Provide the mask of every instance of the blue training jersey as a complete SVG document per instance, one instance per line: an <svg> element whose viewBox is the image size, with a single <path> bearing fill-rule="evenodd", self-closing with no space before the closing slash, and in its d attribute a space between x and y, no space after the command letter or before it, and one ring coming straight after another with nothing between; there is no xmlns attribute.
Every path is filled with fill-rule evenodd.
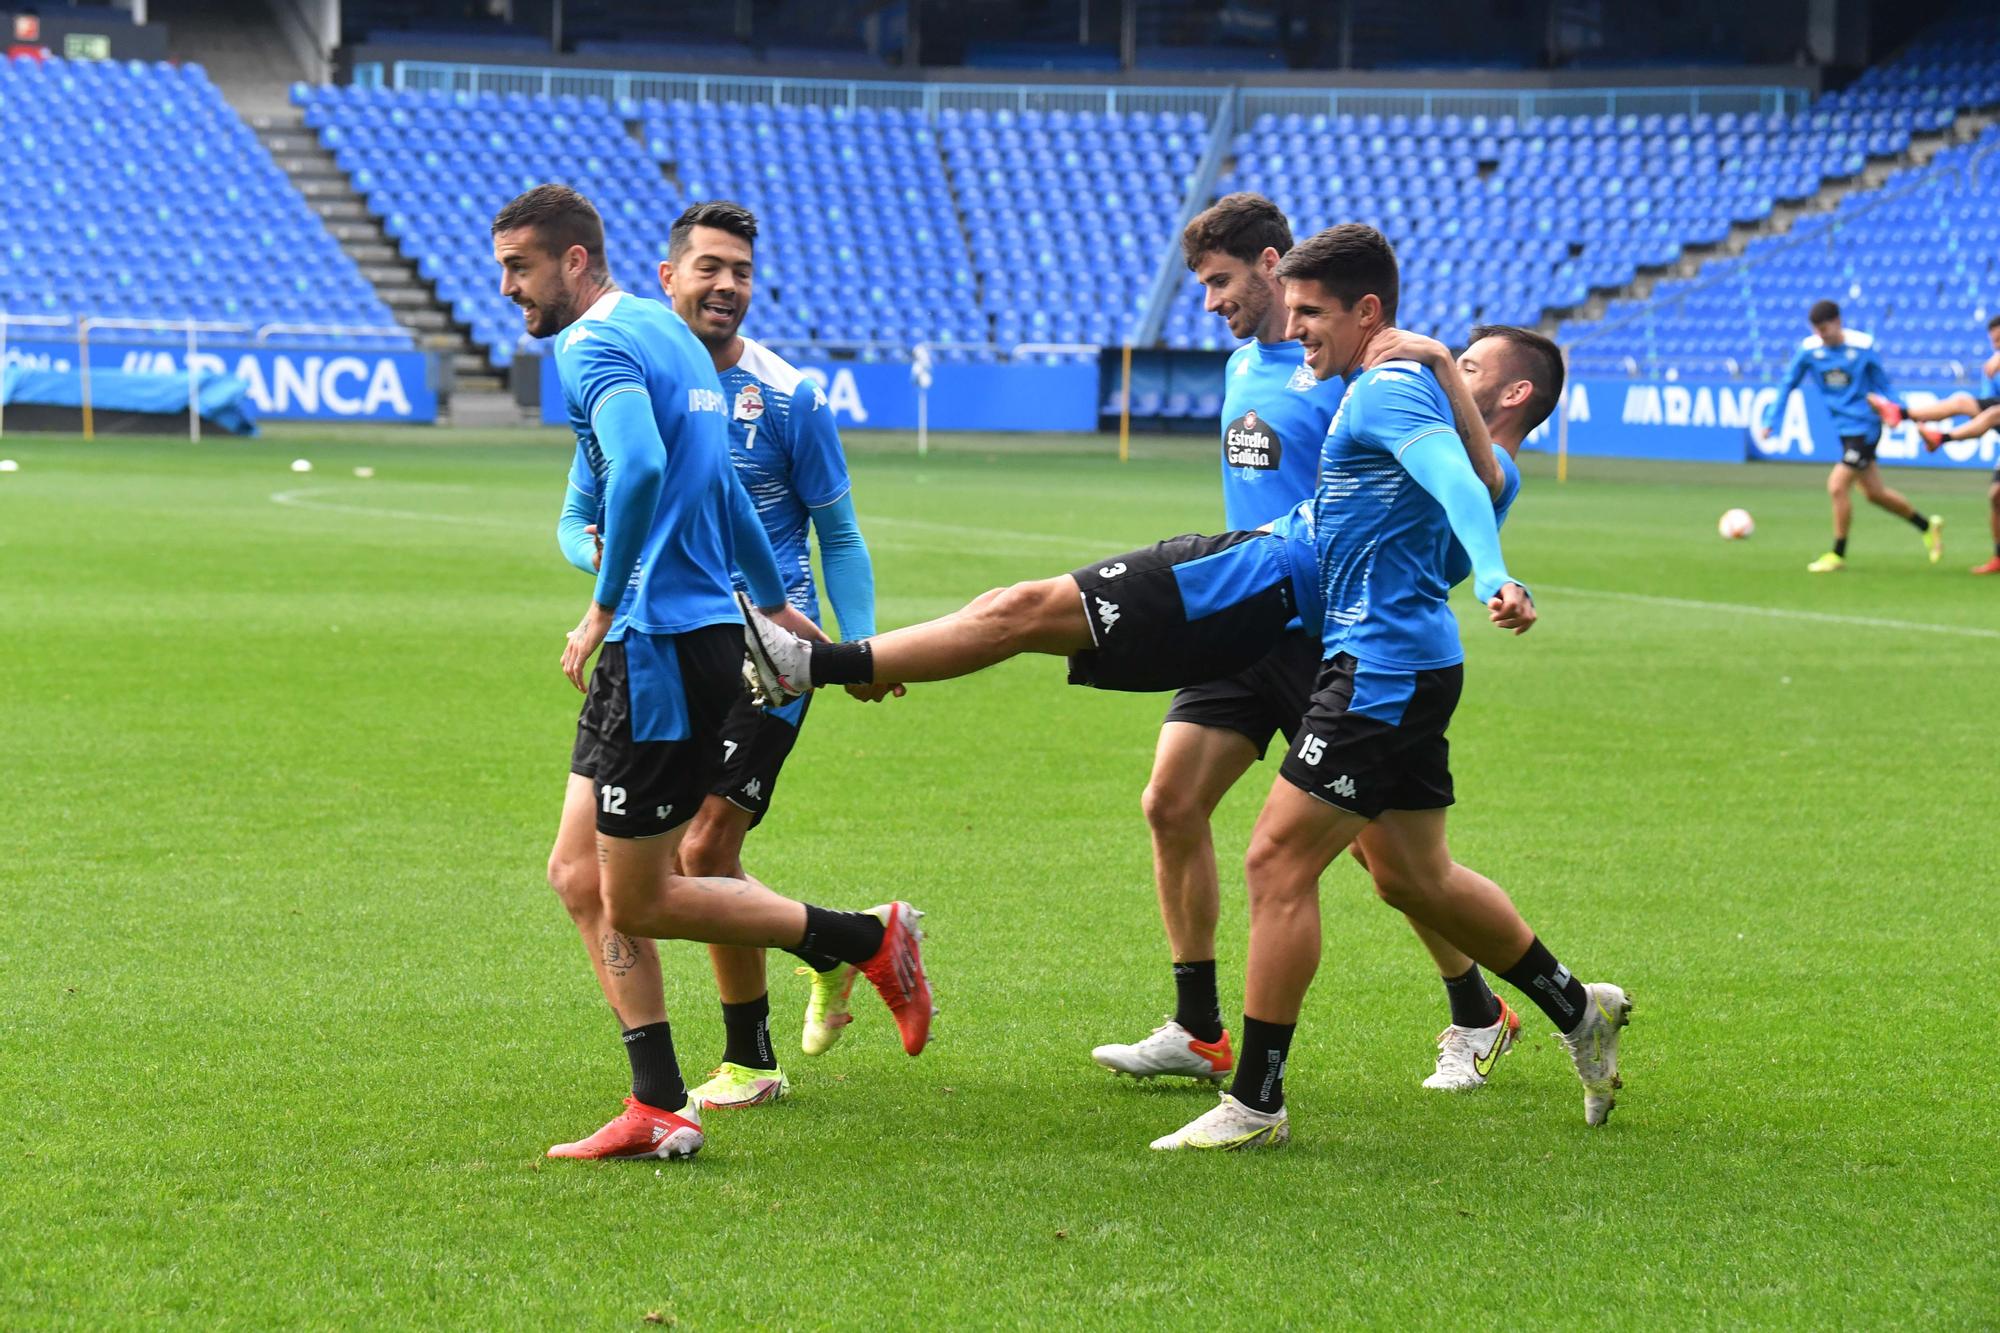
<svg viewBox="0 0 2000 1333"><path fill-rule="evenodd" d="M1303 501L1271 525L1272 534L1282 541L1299 617L1305 624L1323 624L1325 614L1317 576L1317 557L1313 521L1313 501ZM1502 493L1495 503L1496 528L1504 525L1523 483L1515 460L1503 450L1496 447L1495 456L1504 478ZM1471 575L1472 562L1469 556L1454 536L1447 554L1445 580L1453 587Z"/></svg>
<svg viewBox="0 0 2000 1333"><path fill-rule="evenodd" d="M662 303L622 293L610 293L556 337L554 356L590 493L598 498L601 534L618 518L605 514L607 457L594 427L601 407L616 395L639 392L648 398L664 449L664 476L659 499L608 639L622 639L628 630L657 635L679 634L708 625L741 621L733 596L729 510L730 462L724 395L709 355L679 316Z"/></svg>
<svg viewBox="0 0 2000 1333"><path fill-rule="evenodd" d="M1321 446L1345 388L1339 377L1319 382L1304 363L1302 346L1295 341L1267 344L1254 340L1237 349L1227 361L1222 412L1221 469L1227 530L1246 531L1265 526L1313 494L1318 475Z"/></svg>
<svg viewBox="0 0 2000 1333"><path fill-rule="evenodd" d="M1867 402L1868 393L1892 395L1889 379L1870 334L1846 329L1841 345L1829 348L1817 334L1804 339L1788 367L1777 397L1765 415L1767 427L1781 416L1790 393L1809 378L1817 385L1838 432L1843 436L1860 435L1872 437L1880 434L1881 420Z"/></svg>
<svg viewBox="0 0 2000 1333"><path fill-rule="evenodd" d="M827 398L817 383L762 345L745 337L739 362L719 376L728 401L731 454L736 473L750 496L770 538L790 604L817 624L821 619L809 548L810 510L835 503L851 489L848 470ZM739 573L735 586L748 591Z"/></svg>
<svg viewBox="0 0 2000 1333"><path fill-rule="evenodd" d="M1433 373L1413 361L1390 361L1354 378L1326 439L1312 515L1320 600L1325 609L1322 640L1325 657L1344 652L1369 665L1396 670L1429 670L1463 661L1456 619L1449 609L1447 568L1454 540L1443 506L1411 476L1399 459L1408 446L1436 433L1457 435L1448 399Z"/></svg>

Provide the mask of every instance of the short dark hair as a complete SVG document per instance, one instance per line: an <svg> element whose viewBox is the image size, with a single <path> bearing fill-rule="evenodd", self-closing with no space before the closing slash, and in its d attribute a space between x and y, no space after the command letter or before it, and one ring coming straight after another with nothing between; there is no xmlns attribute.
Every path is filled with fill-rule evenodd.
<svg viewBox="0 0 2000 1333"><path fill-rule="evenodd" d="M1565 380L1564 362L1560 350L1552 340L1533 330L1513 325L1479 325L1471 330L1470 339L1473 344L1491 337L1507 342L1513 358L1513 373L1534 385L1526 407L1528 419L1526 429L1531 432L1551 415L1560 399Z"/></svg>
<svg viewBox="0 0 2000 1333"><path fill-rule="evenodd" d="M1181 238L1186 266L1192 271L1204 254L1219 253L1252 264L1268 248L1282 256L1291 250L1293 241L1288 220L1276 203L1259 193L1239 192L1226 195L1188 221Z"/></svg>
<svg viewBox="0 0 2000 1333"><path fill-rule="evenodd" d="M1813 304L1808 313L1808 322L1815 325L1840 318L1840 308L1833 300L1823 299Z"/></svg>
<svg viewBox="0 0 2000 1333"><path fill-rule="evenodd" d="M1275 273L1278 278L1316 281L1350 309L1365 295L1375 294L1381 302L1385 322L1394 322L1399 301L1399 271L1394 249L1379 230L1362 223L1342 223L1322 231L1295 246L1281 260Z"/></svg>
<svg viewBox="0 0 2000 1333"><path fill-rule="evenodd" d="M524 227L532 228L547 252L559 256L575 245L585 249L591 270L607 270L604 229L601 217L590 201L572 188L558 184L541 184L519 195L495 215L490 231L494 235Z"/></svg>
<svg viewBox="0 0 2000 1333"><path fill-rule="evenodd" d="M697 203L688 207L673 224L669 232L668 259L672 259L686 250L692 231L697 227L707 227L723 231L741 238L753 248L758 231L756 216L749 209L730 201L716 200Z"/></svg>
<svg viewBox="0 0 2000 1333"><path fill-rule="evenodd" d="M1986 328L1990 331L1996 329L2000 329L2000 314L1994 314L1987 322Z"/></svg>

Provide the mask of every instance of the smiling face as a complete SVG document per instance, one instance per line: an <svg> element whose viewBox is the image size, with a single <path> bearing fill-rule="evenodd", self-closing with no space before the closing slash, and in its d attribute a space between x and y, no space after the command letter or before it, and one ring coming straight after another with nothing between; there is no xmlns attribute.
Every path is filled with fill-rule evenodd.
<svg viewBox="0 0 2000 1333"><path fill-rule="evenodd" d="M588 270L588 252L578 244L559 254L548 248L536 226L520 226L493 235L494 257L502 269L501 293L522 309L525 330L531 337L550 337L575 320L579 312L576 295Z"/></svg>
<svg viewBox="0 0 2000 1333"><path fill-rule="evenodd" d="M1381 300L1373 294L1363 294L1349 307L1316 279L1288 278L1281 283L1287 316L1284 337L1302 342L1307 366L1319 381L1348 374L1358 362L1368 339L1385 324Z"/></svg>
<svg viewBox="0 0 2000 1333"><path fill-rule="evenodd" d="M729 345L736 338L750 306L754 275L754 253L751 241L719 228L697 225L688 230L685 245L659 267L662 287L672 305L700 340L713 350Z"/></svg>
<svg viewBox="0 0 2000 1333"><path fill-rule="evenodd" d="M1488 336L1472 344L1459 358L1458 365L1482 420L1491 429L1504 411L1519 408L1534 392L1534 383L1518 373L1517 359L1505 339Z"/></svg>
<svg viewBox="0 0 2000 1333"><path fill-rule="evenodd" d="M1279 258L1276 250L1268 248L1255 261L1247 261L1214 250L1199 257L1193 268L1194 275L1204 290L1204 311L1223 317L1233 337L1244 340L1259 335L1280 297L1272 275Z"/></svg>

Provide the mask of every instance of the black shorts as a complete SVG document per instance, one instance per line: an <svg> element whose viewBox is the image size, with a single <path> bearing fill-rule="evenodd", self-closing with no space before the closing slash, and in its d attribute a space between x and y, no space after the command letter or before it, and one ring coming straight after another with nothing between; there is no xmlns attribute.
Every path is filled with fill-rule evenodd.
<svg viewBox="0 0 2000 1333"><path fill-rule="evenodd" d="M1446 730L1461 693L1464 669L1459 665L1420 671L1398 671L1358 664L1350 654L1340 654L1322 663L1314 695L1280 770L1284 778L1308 794L1338 808L1373 820L1386 810L1424 810L1450 806L1454 800Z"/></svg>
<svg viewBox="0 0 2000 1333"><path fill-rule="evenodd" d="M1296 611L1283 539L1266 532L1232 532L1213 536L1185 535L1093 564L1071 574L1080 588L1095 647L1069 658L1069 683L1110 690L1150 692L1187 687L1232 676L1253 666L1277 646Z"/></svg>
<svg viewBox="0 0 2000 1333"><path fill-rule="evenodd" d="M1994 397L1984 397L1976 399L1976 406L1977 410L1974 415L1991 409L2000 405L2000 396Z"/></svg>
<svg viewBox="0 0 2000 1333"><path fill-rule="evenodd" d="M745 693L725 721L722 736L723 763L720 776L711 791L752 815L750 827L755 828L767 813L778 777L796 742L813 695L807 694L777 710L760 709Z"/></svg>
<svg viewBox="0 0 2000 1333"><path fill-rule="evenodd" d="M1249 739L1262 759L1273 735L1281 732L1290 740L1312 696L1321 660L1321 644L1317 636L1300 628L1284 633L1278 647L1249 668L1225 678L1182 689L1176 693L1164 720L1237 731Z"/></svg>
<svg viewBox="0 0 2000 1333"><path fill-rule="evenodd" d="M1842 449L1841 463L1857 470L1865 470L1875 464L1880 435L1879 429L1874 435L1844 435L1840 437Z"/></svg>
<svg viewBox="0 0 2000 1333"><path fill-rule="evenodd" d="M604 645L590 680L572 756L572 771L592 779L597 832L611 837L640 838L663 834L691 819L706 796L715 789L723 769L725 726L739 700L748 701L741 673L743 654L742 626L725 623L671 636L634 635Z"/></svg>

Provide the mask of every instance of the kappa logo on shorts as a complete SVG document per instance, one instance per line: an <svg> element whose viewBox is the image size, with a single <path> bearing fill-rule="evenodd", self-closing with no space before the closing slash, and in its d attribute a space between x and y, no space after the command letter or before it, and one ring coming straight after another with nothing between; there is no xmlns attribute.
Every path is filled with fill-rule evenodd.
<svg viewBox="0 0 2000 1333"><path fill-rule="evenodd" d="M754 778L745 784L742 790L745 797L752 800L760 799L762 794L761 779Z"/></svg>
<svg viewBox="0 0 2000 1333"><path fill-rule="evenodd" d="M1120 605L1101 598L1096 599L1098 616L1106 631L1110 631L1120 618Z"/></svg>
<svg viewBox="0 0 2000 1333"><path fill-rule="evenodd" d="M1344 774L1326 785L1334 794L1343 798L1352 799L1356 794L1356 787L1350 776Z"/></svg>
<svg viewBox="0 0 2000 1333"><path fill-rule="evenodd" d="M674 808L672 805L656 806L656 818L663 821L670 818Z"/></svg>

